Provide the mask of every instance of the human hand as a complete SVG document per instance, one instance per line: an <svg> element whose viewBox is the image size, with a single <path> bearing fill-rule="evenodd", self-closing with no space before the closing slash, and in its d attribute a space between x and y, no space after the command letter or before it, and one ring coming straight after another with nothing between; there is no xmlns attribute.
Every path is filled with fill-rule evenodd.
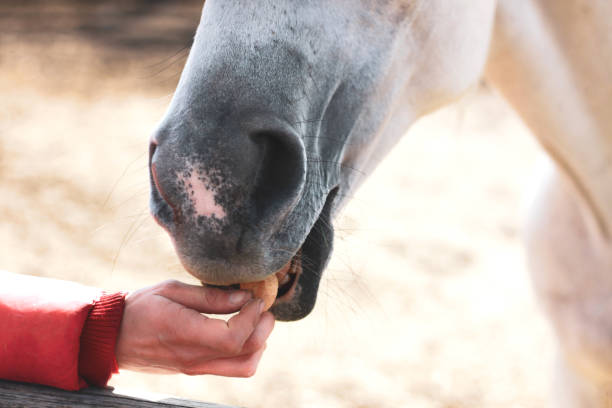
<svg viewBox="0 0 612 408"><path fill-rule="evenodd" d="M261 313L263 302L259 299L253 299L249 292L239 290L227 291L209 287L189 285L171 280L129 294L126 298L125 308L116 346L116 358L120 368L138 371L164 373L182 373L190 375L208 374L237 377L248 377L254 374L265 347L265 343L274 326L274 316L269 312ZM227 321L206 317L200 313L226 314L234 312L241 311Z"/></svg>

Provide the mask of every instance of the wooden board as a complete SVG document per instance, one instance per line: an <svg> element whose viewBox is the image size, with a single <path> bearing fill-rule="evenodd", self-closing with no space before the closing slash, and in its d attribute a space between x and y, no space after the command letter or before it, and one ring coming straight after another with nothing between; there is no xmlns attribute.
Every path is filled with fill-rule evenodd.
<svg viewBox="0 0 612 408"><path fill-rule="evenodd" d="M44 386L0 380L0 407L22 408L55 408L59 407L92 408L112 408L116 407L135 408L175 408L179 407L198 408L236 408L230 406L171 397L146 395L146 397L141 396L123 395L115 393L113 389L89 388L76 392L71 392Z"/></svg>

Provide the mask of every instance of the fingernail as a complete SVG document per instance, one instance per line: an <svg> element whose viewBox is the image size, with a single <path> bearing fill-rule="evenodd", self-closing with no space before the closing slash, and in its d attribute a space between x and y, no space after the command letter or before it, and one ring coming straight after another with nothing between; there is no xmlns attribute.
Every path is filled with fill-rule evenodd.
<svg viewBox="0 0 612 408"><path fill-rule="evenodd" d="M261 314L263 312L264 302L264 301L260 299L256 300L258 301L258 314Z"/></svg>
<svg viewBox="0 0 612 408"><path fill-rule="evenodd" d="M232 304L239 304L243 303L246 299L248 295L248 293L244 292L233 292L229 297L229 302Z"/></svg>

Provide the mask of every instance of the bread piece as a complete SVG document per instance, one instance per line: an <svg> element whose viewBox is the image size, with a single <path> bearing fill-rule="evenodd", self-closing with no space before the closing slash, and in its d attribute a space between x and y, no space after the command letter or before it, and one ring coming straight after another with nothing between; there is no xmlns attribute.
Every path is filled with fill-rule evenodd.
<svg viewBox="0 0 612 408"><path fill-rule="evenodd" d="M242 283L240 284L240 288L246 290L251 291L254 297L262 299L264 302L264 306L263 310L266 311L270 308L275 301L278 289L278 280L275 274L269 276L264 280L256 282Z"/></svg>

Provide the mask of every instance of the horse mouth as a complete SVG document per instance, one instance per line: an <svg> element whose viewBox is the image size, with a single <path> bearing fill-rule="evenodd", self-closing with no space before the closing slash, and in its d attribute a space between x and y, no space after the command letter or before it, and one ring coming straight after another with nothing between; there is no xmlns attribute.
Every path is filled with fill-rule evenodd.
<svg viewBox="0 0 612 408"><path fill-rule="evenodd" d="M295 294L297 283L302 272L301 249L290 261L287 267L282 269L276 273L276 277L278 280L278 288L275 300L272 306L285 302L291 301L291 300Z"/></svg>
<svg viewBox="0 0 612 408"><path fill-rule="evenodd" d="M277 282L277 288L274 294L274 299L271 305L273 307L284 302L291 302L295 294L299 278L302 273L301 249L286 265L273 274ZM226 290L237 289L241 289L241 284L223 285L216 285L203 282L202 285ZM265 281L252 282L251 285L256 285Z"/></svg>
<svg viewBox="0 0 612 408"><path fill-rule="evenodd" d="M268 275L266 279L274 275L278 282L278 287L270 310L278 321L295 321L307 316L312 310L315 304L320 280L332 252L333 237L334 233L331 221L332 205L338 189L334 188L329 194L317 219L301 246L287 263L277 271ZM218 285L203 283L205 285L223 289L240 289L240 283L229 285Z"/></svg>

